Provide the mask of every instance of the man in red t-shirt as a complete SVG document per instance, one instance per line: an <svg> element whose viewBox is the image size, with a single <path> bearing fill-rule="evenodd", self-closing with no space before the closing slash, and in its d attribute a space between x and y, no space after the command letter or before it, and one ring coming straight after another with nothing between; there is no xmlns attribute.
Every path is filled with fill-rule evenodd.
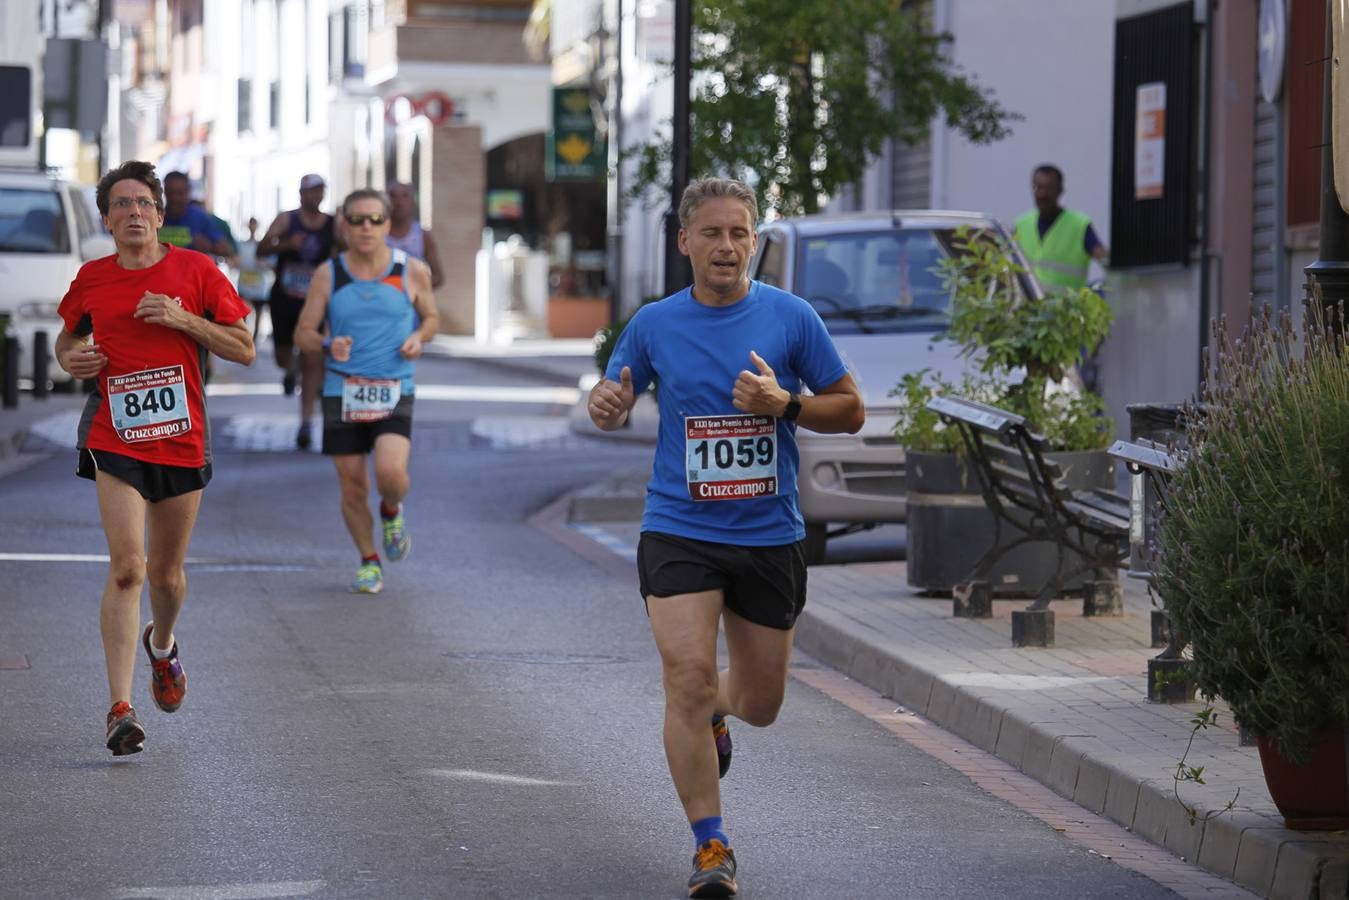
<svg viewBox="0 0 1349 900"><path fill-rule="evenodd" d="M209 256L158 242L164 207L162 186L149 162L130 161L104 175L96 188L97 205L118 253L84 264L58 308L65 325L54 346L59 364L74 377L98 381L80 422L78 475L94 480L111 561L101 604L101 626L112 706L107 718L107 745L115 756L141 751L145 734L130 701L138 637L151 661L151 699L165 713L177 710L187 687L173 632L186 592L184 561L204 488L212 475L202 371L209 353L247 365L255 358L252 336L245 322L249 309ZM140 595L147 576L153 620L140 631Z"/></svg>

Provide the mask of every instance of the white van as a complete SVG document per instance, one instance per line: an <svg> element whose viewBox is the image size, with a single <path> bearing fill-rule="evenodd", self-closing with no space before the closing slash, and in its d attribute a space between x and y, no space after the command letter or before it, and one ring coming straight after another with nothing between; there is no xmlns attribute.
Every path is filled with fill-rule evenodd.
<svg viewBox="0 0 1349 900"><path fill-rule="evenodd" d="M63 325L56 308L83 263L115 252L115 244L103 228L88 191L51 175L30 170L0 169L0 315L8 318L8 334L18 337L20 383L33 374L33 336L40 331L46 332L49 353ZM71 377L51 359L47 368L50 381L65 382Z"/></svg>

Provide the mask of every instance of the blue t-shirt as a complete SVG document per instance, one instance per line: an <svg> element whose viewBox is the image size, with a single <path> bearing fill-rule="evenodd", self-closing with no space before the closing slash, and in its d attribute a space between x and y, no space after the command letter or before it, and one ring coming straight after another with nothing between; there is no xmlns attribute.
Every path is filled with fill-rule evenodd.
<svg viewBox="0 0 1349 900"><path fill-rule="evenodd" d="M732 390L741 370L758 371L749 355L753 349L773 368L781 388L799 393L803 384L816 392L839 381L848 372L817 312L803 299L755 280L746 297L731 306L715 307L697 302L688 289L639 309L622 333L609 362L605 378L618 382L622 367L630 366L634 391L640 394L656 379L660 425L641 529L707 541L748 546L775 546L803 539L804 525L797 503L798 452L794 441L796 423L770 417L776 436L776 494L748 499L692 500L689 467L708 464L711 455L689 433L698 423L685 420L711 416L747 416L732 404ZM738 450L738 441L733 439L724 450Z"/></svg>
<svg viewBox="0 0 1349 900"><path fill-rule="evenodd" d="M331 289L326 315L330 336L351 336L353 340L349 359L340 363L328 358L323 389L324 397L341 397L345 376L399 380L401 395L410 397L414 392L413 378L415 362L400 355L400 347L420 325L420 318L405 285L407 257L402 251L393 251L389 267L380 278L368 280L355 279L345 265L345 254L331 261L332 270Z"/></svg>
<svg viewBox="0 0 1349 900"><path fill-rule="evenodd" d="M213 218L202 209L194 206L188 206L182 215L171 219L166 215L158 234L158 241L187 249L195 249L192 245L193 239L200 234L204 234L214 243L221 239L221 233Z"/></svg>

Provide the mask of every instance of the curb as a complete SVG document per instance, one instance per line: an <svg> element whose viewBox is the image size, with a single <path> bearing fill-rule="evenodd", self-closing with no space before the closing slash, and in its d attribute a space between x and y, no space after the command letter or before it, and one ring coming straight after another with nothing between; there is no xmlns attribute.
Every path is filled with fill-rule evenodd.
<svg viewBox="0 0 1349 900"><path fill-rule="evenodd" d="M937 674L904 660L818 616L808 608L798 622L795 646L824 664L890 698L1002 760L1089 811L1100 814L1183 859L1262 896L1282 900L1317 900L1349 896L1349 849L1342 836L1319 839L1316 833L1287 830L1258 815L1233 811L1191 824L1183 807L1175 800L1171 778L1141 779L1110 761L1112 751L1093 736L1063 734L1044 723L1030 721L1008 706L942 681Z"/></svg>

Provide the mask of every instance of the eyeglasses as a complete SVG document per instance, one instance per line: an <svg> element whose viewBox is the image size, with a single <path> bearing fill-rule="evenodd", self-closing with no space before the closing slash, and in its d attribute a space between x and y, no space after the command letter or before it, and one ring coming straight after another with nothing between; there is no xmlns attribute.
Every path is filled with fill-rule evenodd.
<svg viewBox="0 0 1349 900"><path fill-rule="evenodd" d="M129 210L133 205L137 205L142 212L148 212L153 209L157 209L159 205L156 201L148 197L139 197L135 198L125 197L120 197L110 201L109 206L114 209L121 211Z"/></svg>
<svg viewBox="0 0 1349 900"><path fill-rule="evenodd" d="M384 224L388 218L384 215L380 214L350 214L345 216L346 222L353 227L358 227L362 226L368 222L373 226L378 227Z"/></svg>

